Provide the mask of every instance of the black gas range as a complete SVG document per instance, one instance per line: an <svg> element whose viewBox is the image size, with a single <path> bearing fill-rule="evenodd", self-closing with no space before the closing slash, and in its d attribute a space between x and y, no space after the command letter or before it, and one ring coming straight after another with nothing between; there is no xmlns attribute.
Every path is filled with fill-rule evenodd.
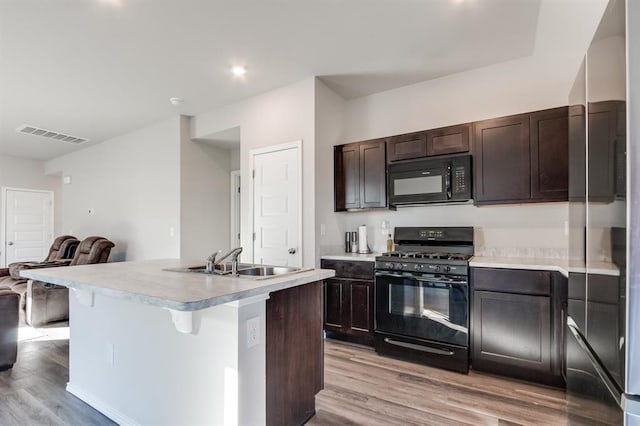
<svg viewBox="0 0 640 426"><path fill-rule="evenodd" d="M439 367L468 373L469 319L468 260L473 254L473 227L442 227L436 228L414 227L396 227L394 240L396 251L376 257L375 306L375 348L378 353L407 359Z"/></svg>

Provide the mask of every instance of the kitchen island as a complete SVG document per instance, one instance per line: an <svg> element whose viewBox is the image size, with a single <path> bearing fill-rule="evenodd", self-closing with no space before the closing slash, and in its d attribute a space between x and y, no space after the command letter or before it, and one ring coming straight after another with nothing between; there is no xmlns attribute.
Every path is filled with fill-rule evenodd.
<svg viewBox="0 0 640 426"><path fill-rule="evenodd" d="M322 280L335 275L331 270L311 270L260 280L164 270L192 266L196 264L175 259L88 265L22 271L24 277L69 287L70 291L70 328L69 379L67 390L122 425L269 424L301 424L314 414L315 395L323 387L322 332Z"/></svg>

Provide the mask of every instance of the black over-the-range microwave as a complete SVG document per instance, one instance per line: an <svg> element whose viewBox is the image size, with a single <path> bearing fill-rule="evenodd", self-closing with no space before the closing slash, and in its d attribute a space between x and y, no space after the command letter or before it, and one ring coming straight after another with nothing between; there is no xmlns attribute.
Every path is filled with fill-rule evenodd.
<svg viewBox="0 0 640 426"><path fill-rule="evenodd" d="M471 156L467 155L453 156L415 160L388 165L388 177L389 205L394 206L412 205L432 203L463 202L470 200L472 196L471 177Z"/></svg>

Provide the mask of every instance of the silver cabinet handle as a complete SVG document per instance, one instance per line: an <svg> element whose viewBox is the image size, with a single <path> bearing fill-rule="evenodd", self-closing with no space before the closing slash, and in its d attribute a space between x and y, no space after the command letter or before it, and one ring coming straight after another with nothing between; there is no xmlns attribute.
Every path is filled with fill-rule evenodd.
<svg viewBox="0 0 640 426"><path fill-rule="evenodd" d="M294 254L296 253L296 249L294 248L290 248L288 251L289 254Z"/></svg>
<svg viewBox="0 0 640 426"><path fill-rule="evenodd" d="M14 244L14 242L11 241L6 244L9 246L15 245Z"/></svg>

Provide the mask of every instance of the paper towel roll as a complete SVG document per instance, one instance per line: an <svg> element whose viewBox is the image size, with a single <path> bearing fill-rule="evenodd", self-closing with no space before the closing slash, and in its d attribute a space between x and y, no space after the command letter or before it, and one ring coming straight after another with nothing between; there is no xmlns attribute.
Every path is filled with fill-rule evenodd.
<svg viewBox="0 0 640 426"><path fill-rule="evenodd" d="M358 227L358 252L361 253L369 253L367 241L367 229L366 225L363 225Z"/></svg>

